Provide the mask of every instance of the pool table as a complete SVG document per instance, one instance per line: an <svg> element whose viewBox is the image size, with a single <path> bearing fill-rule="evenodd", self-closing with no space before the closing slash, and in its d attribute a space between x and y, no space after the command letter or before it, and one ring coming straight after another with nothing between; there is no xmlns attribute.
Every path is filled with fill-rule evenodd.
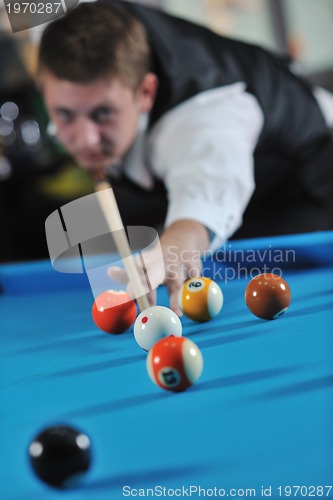
<svg viewBox="0 0 333 500"><path fill-rule="evenodd" d="M230 242L214 255L206 254L204 262L204 274L215 278L223 290L224 304L218 316L209 322L200 324L183 317L183 332L201 348L205 369L196 384L183 393L171 393L156 387L148 377L145 366L146 354L136 343L131 330L120 335L108 335L95 328L91 315L93 296L86 274L63 274L55 271L49 261L0 265L1 400L1 477L0 498L6 500L44 500L60 498L86 500L117 500L136 497L232 498L255 497L333 497L333 232L314 233ZM93 465L79 488L65 492L50 488L36 478L28 461L28 446L33 437L44 427L59 423L72 425L86 432L92 441ZM277 320L264 321L251 314L244 302L244 290L250 278L262 270L281 272L291 287L292 299L289 310ZM168 305L166 289L162 285L158 290L158 304Z"/></svg>

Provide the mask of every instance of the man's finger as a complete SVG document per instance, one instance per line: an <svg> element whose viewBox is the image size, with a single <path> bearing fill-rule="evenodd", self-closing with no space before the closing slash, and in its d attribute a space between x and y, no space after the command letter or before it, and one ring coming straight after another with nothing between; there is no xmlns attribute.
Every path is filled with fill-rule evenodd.
<svg viewBox="0 0 333 500"><path fill-rule="evenodd" d="M170 307L178 316L182 316L183 315L182 311L179 306L178 301L178 296L183 282L182 275L183 274L179 273L177 278L169 279L168 279L166 283L168 290L169 293Z"/></svg>
<svg viewBox="0 0 333 500"><path fill-rule="evenodd" d="M170 293L170 309L172 309L180 318L183 314L183 313L179 306L178 302L178 298L179 290L173 290L173 291L168 293Z"/></svg>
<svg viewBox="0 0 333 500"><path fill-rule="evenodd" d="M126 271L120 267L114 266L109 268L108 267L107 273L110 278L118 283L123 285L127 285L128 283L128 279Z"/></svg>

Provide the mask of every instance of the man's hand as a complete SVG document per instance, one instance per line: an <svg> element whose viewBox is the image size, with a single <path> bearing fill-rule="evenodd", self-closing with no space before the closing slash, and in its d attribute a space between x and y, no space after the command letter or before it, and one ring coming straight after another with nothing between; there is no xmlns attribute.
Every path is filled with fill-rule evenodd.
<svg viewBox="0 0 333 500"><path fill-rule="evenodd" d="M209 247L209 237L207 229L198 222L190 220L181 220L174 223L165 230L160 239L162 250L165 269L165 277L164 282L168 288L170 303L170 308L180 316L182 312L178 304L178 297L180 289L184 281L190 277L196 277L201 274L202 266L200 256ZM156 305L156 284L161 282L161 264L153 250L149 250L143 253L143 260L145 261L148 272L148 279L152 286L153 290L148 295L149 304ZM110 267L108 273L114 280L124 284L128 284L128 280L124 270L116 267ZM128 287L129 294L131 292L130 285Z"/></svg>
<svg viewBox="0 0 333 500"><path fill-rule="evenodd" d="M185 280L190 277L196 277L201 274L202 266L200 257L209 245L209 237L207 229L202 225L195 221L189 220L181 220L172 224L162 235L160 239L164 258L166 278L165 276L165 283L169 291L170 307L173 310L180 316L183 314L178 305L178 297L180 289Z"/></svg>

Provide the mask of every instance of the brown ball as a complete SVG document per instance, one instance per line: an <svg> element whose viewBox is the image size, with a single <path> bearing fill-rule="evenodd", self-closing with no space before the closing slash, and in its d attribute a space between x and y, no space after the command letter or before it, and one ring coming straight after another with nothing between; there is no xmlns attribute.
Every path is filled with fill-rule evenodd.
<svg viewBox="0 0 333 500"><path fill-rule="evenodd" d="M285 280L276 274L268 273L263 273L253 278L246 287L245 296L245 300L246 304L252 313L260 318L268 320L271 319L275 319L285 313L289 306L291 298L291 294L289 286Z"/></svg>

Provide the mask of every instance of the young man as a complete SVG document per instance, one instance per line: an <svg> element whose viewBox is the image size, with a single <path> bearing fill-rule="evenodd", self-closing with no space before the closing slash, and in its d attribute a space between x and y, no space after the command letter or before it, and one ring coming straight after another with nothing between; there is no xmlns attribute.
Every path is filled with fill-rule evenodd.
<svg viewBox="0 0 333 500"><path fill-rule="evenodd" d="M203 28L134 3L109 0L105 2L84 3L47 27L42 37L39 60L39 79L49 113L59 139L78 162L95 175L107 175L111 179L125 224L165 224L161 235L171 307L178 312L177 295L180 285L189 273L200 273L199 253L210 247L217 248L233 235L252 236L329 229L333 228L333 145L329 130L333 123L333 98L322 90L313 93L308 85L290 71L285 63L258 47L221 37Z"/></svg>

